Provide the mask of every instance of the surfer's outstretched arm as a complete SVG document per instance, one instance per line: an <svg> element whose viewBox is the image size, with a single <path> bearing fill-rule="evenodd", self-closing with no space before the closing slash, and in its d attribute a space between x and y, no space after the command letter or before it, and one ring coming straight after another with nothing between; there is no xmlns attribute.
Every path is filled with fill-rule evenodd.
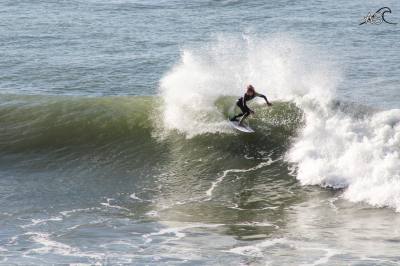
<svg viewBox="0 0 400 266"><path fill-rule="evenodd" d="M266 102L268 106L269 106L273 105L270 103L265 95L257 93L256 97L257 96L263 98Z"/></svg>

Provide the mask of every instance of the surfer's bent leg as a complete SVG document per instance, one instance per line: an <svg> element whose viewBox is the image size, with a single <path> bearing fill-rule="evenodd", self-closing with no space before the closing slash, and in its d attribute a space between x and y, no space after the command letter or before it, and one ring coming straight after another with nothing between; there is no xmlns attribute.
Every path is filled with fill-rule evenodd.
<svg viewBox="0 0 400 266"><path fill-rule="evenodd" d="M242 115L248 116L250 114L250 110L244 106L242 105L242 101L238 100L236 104L237 104L237 105L241 110L243 112L235 116L230 119L232 121L237 121L237 118L244 116ZM243 119L244 118L240 119L243 120Z"/></svg>
<svg viewBox="0 0 400 266"><path fill-rule="evenodd" d="M239 125L242 126L243 122L250 114L250 109L248 112L244 113L242 117L239 122Z"/></svg>
<svg viewBox="0 0 400 266"><path fill-rule="evenodd" d="M242 116L239 122L239 125L242 125L243 121L251 114L251 110L245 105L243 105L245 106L241 105L239 106L242 111L243 112L241 116Z"/></svg>

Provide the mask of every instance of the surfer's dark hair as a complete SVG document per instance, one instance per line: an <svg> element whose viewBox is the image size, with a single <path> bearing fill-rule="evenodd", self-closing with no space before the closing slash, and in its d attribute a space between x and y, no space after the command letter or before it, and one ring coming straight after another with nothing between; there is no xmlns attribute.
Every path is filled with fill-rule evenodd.
<svg viewBox="0 0 400 266"><path fill-rule="evenodd" d="M254 94L255 90L254 88L251 84L247 86L247 92L253 92Z"/></svg>

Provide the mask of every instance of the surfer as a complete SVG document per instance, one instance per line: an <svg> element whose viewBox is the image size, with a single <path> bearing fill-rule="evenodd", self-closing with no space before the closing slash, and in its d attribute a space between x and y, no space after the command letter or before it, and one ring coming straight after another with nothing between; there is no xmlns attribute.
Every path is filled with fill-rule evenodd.
<svg viewBox="0 0 400 266"><path fill-rule="evenodd" d="M231 118L230 121L238 121L238 117L242 117L239 122L239 125L242 126L243 122L250 114L254 114L254 111L249 108L246 103L256 97L259 97L264 98L268 106L269 106L273 105L270 103L265 95L257 93L252 85L248 85L246 92L243 97L239 98L236 103L236 105L240 108L242 113L239 114Z"/></svg>

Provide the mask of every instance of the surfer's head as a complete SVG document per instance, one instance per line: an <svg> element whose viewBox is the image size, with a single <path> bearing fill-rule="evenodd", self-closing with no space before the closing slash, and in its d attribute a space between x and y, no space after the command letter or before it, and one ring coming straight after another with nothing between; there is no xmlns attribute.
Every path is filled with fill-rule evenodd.
<svg viewBox="0 0 400 266"><path fill-rule="evenodd" d="M247 88L246 94L251 95L251 96L255 94L255 90L253 86L252 85L248 85Z"/></svg>

